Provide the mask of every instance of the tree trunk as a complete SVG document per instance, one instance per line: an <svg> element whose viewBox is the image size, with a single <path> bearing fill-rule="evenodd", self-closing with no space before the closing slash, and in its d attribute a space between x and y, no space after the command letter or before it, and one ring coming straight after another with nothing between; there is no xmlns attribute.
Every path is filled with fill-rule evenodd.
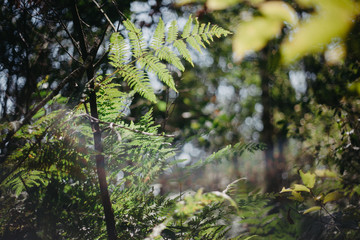
<svg viewBox="0 0 360 240"><path fill-rule="evenodd" d="M107 181L106 182L105 159L103 153L103 149L101 135L101 131L99 125L97 121L92 120L92 126L94 141L94 148L97 153L95 157L96 161L97 173L99 181L102 203L104 210L107 231L109 240L113 240L117 239L115 225L114 212L113 214L112 206L109 195ZM92 89L89 96L90 100L90 106L91 116L96 119L98 119L98 115L96 99L96 94L94 88L94 84L95 83L91 82L90 87ZM91 71L89 68L88 72L88 79L92 79L93 75L89 74Z"/></svg>
<svg viewBox="0 0 360 240"><path fill-rule="evenodd" d="M261 134L261 142L265 143L267 147L264 154L265 164L265 192L278 192L282 184L282 179L284 160L281 155L279 159L274 157L274 152L275 146L274 142L281 139L277 139L276 136L273 120L274 103L271 94L271 84L274 77L274 69L272 69L273 63L270 62L274 59L269 56L271 47L267 46L260 54L259 65L260 76L261 78L261 87L262 93L261 98L261 102L263 106L262 121L264 129ZM283 147L280 147L281 153L282 154Z"/></svg>
<svg viewBox="0 0 360 240"><path fill-rule="evenodd" d="M105 158L103 154L103 149L101 133L99 122L96 120L99 118L98 113L96 96L95 87L94 81L95 73L93 65L96 54L100 43L93 43L98 46L93 46L89 48L87 40L85 37L76 3L74 0L72 7L73 20L74 24L74 28L77 34L81 52L82 58L90 62L86 70L87 74L88 81L90 89L89 96L90 110L92 119L91 120L91 125L93 133L94 144L94 148L97 153L95 157L98 177L99 181L101 198L104 209L105 219L107 232L109 240L116 240L117 238L114 215L110 198L108 190L108 185L106 179L105 162Z"/></svg>

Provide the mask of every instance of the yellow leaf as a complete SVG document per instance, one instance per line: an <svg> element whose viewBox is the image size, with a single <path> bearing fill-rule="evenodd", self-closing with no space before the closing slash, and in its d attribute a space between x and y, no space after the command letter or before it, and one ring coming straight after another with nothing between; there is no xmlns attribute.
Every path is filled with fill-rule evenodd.
<svg viewBox="0 0 360 240"><path fill-rule="evenodd" d="M312 2L316 3L317 11L299 25L299 27L294 29L293 34L290 34L288 39L282 44L281 49L282 59L283 63L287 64L309 53L323 52L326 45L336 38L341 38L345 37L351 27L356 16L359 12L358 5L351 0L318 0ZM309 1L302 0L301 2L307 5Z"/></svg>
<svg viewBox="0 0 360 240"><path fill-rule="evenodd" d="M289 188L285 189L285 187L283 187L281 191L280 192L280 193L289 192L293 192L293 190Z"/></svg>
<svg viewBox="0 0 360 240"><path fill-rule="evenodd" d="M289 5L284 2L280 1L269 1L271 2L266 2L260 5L259 9L262 14L268 18L273 18L281 21L285 21L289 23L290 24L296 24L298 20L297 15L294 9Z"/></svg>
<svg viewBox="0 0 360 240"><path fill-rule="evenodd" d="M256 17L251 20L247 22L240 24L236 31L233 41L233 49L236 61L241 61L245 55L255 51L261 50L267 43L270 40L280 33L282 25L282 21L277 19L261 17Z"/></svg>
<svg viewBox="0 0 360 240"><path fill-rule="evenodd" d="M321 209L321 207L319 206L315 206L310 208L309 208L306 210L305 210L303 214L308 214L306 213L317 211Z"/></svg>
<svg viewBox="0 0 360 240"><path fill-rule="evenodd" d="M315 200L318 201L319 201L323 200L324 196L322 193L320 194L317 196L316 196Z"/></svg>
<svg viewBox="0 0 360 240"><path fill-rule="evenodd" d="M299 192L293 191L292 192L292 196L288 198L291 199L302 202L304 201L304 199Z"/></svg>
<svg viewBox="0 0 360 240"><path fill-rule="evenodd" d="M222 10L226 8L230 7L237 4L238 3L242 1L240 0L207 0L206 5L209 10Z"/></svg>
<svg viewBox="0 0 360 240"><path fill-rule="evenodd" d="M331 201L335 201L341 198L342 196L342 194L340 192L336 191L332 192L331 192L327 194L324 198L323 203L326 204L326 203Z"/></svg>
<svg viewBox="0 0 360 240"><path fill-rule="evenodd" d="M337 176L336 172L326 169L317 169L319 170L315 170L315 174L319 177L325 177L332 178L336 178Z"/></svg>
<svg viewBox="0 0 360 240"><path fill-rule="evenodd" d="M305 173L301 170L298 172L300 172L300 176L302 180L302 181L305 185L305 186L309 188L313 188L315 183L316 177L316 175L308 172L309 173Z"/></svg>
<svg viewBox="0 0 360 240"><path fill-rule="evenodd" d="M310 192L310 189L303 185L299 184L294 184L294 190L299 192L300 191Z"/></svg>
<svg viewBox="0 0 360 240"><path fill-rule="evenodd" d="M186 5L193 4L191 3L205 2L205 0L201 1L202 0L198 1L200 0L176 0L175 2L175 6L178 7L180 7Z"/></svg>

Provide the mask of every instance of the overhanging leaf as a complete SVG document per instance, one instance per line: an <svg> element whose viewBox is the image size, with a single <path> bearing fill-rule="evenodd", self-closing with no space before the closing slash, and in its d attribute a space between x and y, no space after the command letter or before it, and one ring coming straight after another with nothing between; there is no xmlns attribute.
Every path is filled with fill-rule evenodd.
<svg viewBox="0 0 360 240"><path fill-rule="evenodd" d="M242 0L207 0L206 5L209 10L222 10L235 5L241 1Z"/></svg>
<svg viewBox="0 0 360 240"><path fill-rule="evenodd" d="M309 53L321 52L325 50L324 47L336 38L343 38L347 34L351 27L356 16L359 12L359 8L357 4L350 0L330 0L322 1L311 1L318 4L315 9L319 9L317 13L313 14L310 18L305 21L297 28L294 31L286 41L282 44L281 49L282 59L283 63L287 64ZM308 5L310 1L300 1L307 5Z"/></svg>
<svg viewBox="0 0 360 240"><path fill-rule="evenodd" d="M297 15L294 9L289 5L284 2L280 1L270 1L264 3L260 5L259 9L261 13L265 16L270 19L271 18L279 20L288 22L290 24L296 24L298 20Z"/></svg>
<svg viewBox="0 0 360 240"><path fill-rule="evenodd" d="M253 51L257 51L262 49L267 43L270 40L280 33L282 25L282 21L278 19L269 18L261 17L254 17L251 21L240 24L236 31L233 41L233 50L237 61L242 60L245 55Z"/></svg>

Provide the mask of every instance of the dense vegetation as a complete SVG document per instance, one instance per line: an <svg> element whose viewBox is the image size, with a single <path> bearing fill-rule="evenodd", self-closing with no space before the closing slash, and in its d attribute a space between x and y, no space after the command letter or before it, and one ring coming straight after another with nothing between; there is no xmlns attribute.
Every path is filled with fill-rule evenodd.
<svg viewBox="0 0 360 240"><path fill-rule="evenodd" d="M360 108L360 45L359 26L360 2L351 0L237 1L123 1L62 1L2 0L0 24L1 47L0 78L1 132L0 155L0 239L358 239L360 234Z"/></svg>

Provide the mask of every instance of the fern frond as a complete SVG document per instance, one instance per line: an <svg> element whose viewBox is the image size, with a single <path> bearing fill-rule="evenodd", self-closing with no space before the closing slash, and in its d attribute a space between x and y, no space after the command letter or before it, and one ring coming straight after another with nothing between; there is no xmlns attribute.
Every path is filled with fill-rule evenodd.
<svg viewBox="0 0 360 240"><path fill-rule="evenodd" d="M128 59L126 55L128 51L127 50L127 45L125 40L119 33L115 33L111 35L110 40L110 47L109 56L110 64L115 67L118 68L125 64L126 63Z"/></svg>
<svg viewBox="0 0 360 240"><path fill-rule="evenodd" d="M132 88L142 96L152 102L156 102L156 97L154 93L151 85L144 71L141 70L134 66L130 65L125 65L118 74L122 77L123 77L126 82L128 82L129 86Z"/></svg>
<svg viewBox="0 0 360 240"><path fill-rule="evenodd" d="M184 27L183 32L181 36L183 37L181 38L186 38L190 36L191 27L192 23L192 15L190 15L189 18L186 23Z"/></svg>
<svg viewBox="0 0 360 240"><path fill-rule="evenodd" d="M186 46L186 45L183 40L175 40L173 45L174 45L179 52L185 60L189 62L192 66L194 66L190 53Z"/></svg>
<svg viewBox="0 0 360 240"><path fill-rule="evenodd" d="M191 36L186 39L186 40L189 44L191 46L199 52L202 53L201 48L199 44L198 38L197 40L194 36ZM201 41L201 40L200 38L200 43L204 46Z"/></svg>
<svg viewBox="0 0 360 240"><path fill-rule="evenodd" d="M101 87L96 94L97 94L98 107L99 119L103 121L113 121L123 114L128 107L127 104L127 100L130 99L130 94L123 92L119 90L121 86L120 84L109 81L101 83ZM114 78L109 78L112 79Z"/></svg>
<svg viewBox="0 0 360 240"><path fill-rule="evenodd" d="M132 88L142 96L151 101L156 103L156 99L147 76L145 72L152 72L163 82L172 89L176 91L174 80L170 72L167 68L165 64L160 61L164 60L182 71L186 70L179 57L178 54L193 66L192 58L186 43L196 50L201 53L201 48L206 48L204 41L208 44L213 40L213 36L220 37L231 33L218 26L209 24L200 24L197 18L193 21L191 14L185 25L180 39L178 36L178 28L176 21L172 21L166 37L165 30L165 25L162 19L160 19L149 47L154 51L150 51L144 41L141 30L138 28L129 20L124 21L123 23L127 31L130 42L130 50L125 39L119 33L115 33L111 36L110 55L109 53L110 64L118 69L117 71L120 76L124 78ZM129 63L129 55L136 59ZM177 48L178 53L173 52L173 48Z"/></svg>
<svg viewBox="0 0 360 240"><path fill-rule="evenodd" d="M158 77L158 78L168 86L175 91L177 91L175 85L172 75L166 67L166 65L160 62L158 58L150 54L148 54L142 58L140 58L138 62L141 66L145 67L146 70L155 73Z"/></svg>
<svg viewBox="0 0 360 240"><path fill-rule="evenodd" d="M185 68L181 62L180 58L172 51L167 47L165 46L160 49L157 50L155 54L160 60L164 60L173 65L180 70L184 72Z"/></svg>
<svg viewBox="0 0 360 240"><path fill-rule="evenodd" d="M163 20L160 17L159 22L154 33L153 40L151 44L151 48L155 50L159 49L160 48L164 45L165 41L165 28Z"/></svg>
<svg viewBox="0 0 360 240"><path fill-rule="evenodd" d="M172 21L168 31L167 40L168 43L171 43L177 39L178 35L178 28L176 24L176 21Z"/></svg>
<svg viewBox="0 0 360 240"><path fill-rule="evenodd" d="M144 40L142 34L141 30L136 27L130 20L127 20L123 22L123 23L126 29L129 31L128 34L130 41L131 47L133 51L133 56L136 58L138 58L142 56L146 53L146 45Z"/></svg>
<svg viewBox="0 0 360 240"><path fill-rule="evenodd" d="M195 18L195 25L194 23L191 31L191 27L193 22L191 15L190 14L189 18L184 27L183 32L181 36L184 41L185 39L187 43L196 50L201 53L201 47L206 48L205 43L204 45L203 41L207 43L208 44L210 44L209 38L212 42L213 40L213 36L219 37L223 36L227 36L227 35L232 33L216 25L211 25L209 22L206 26L206 24L200 24L197 18ZM184 53L184 48L181 48L182 52L178 49L180 53L188 62L188 60L183 53ZM182 44L180 43L180 45L184 45ZM190 58L189 56L186 57Z"/></svg>

